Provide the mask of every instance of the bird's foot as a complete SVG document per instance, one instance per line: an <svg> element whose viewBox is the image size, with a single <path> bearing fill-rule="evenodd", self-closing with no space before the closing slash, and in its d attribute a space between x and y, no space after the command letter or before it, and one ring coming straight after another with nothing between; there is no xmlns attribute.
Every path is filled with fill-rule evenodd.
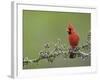
<svg viewBox="0 0 100 80"><path fill-rule="evenodd" d="M77 51L78 53L79 48L77 47L73 48L69 48L69 57L71 58L75 58L76 56Z"/></svg>

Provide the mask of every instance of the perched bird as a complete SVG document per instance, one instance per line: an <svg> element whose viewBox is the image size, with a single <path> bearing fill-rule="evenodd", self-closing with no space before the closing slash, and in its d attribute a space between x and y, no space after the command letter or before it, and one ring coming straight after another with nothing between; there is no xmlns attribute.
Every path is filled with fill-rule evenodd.
<svg viewBox="0 0 100 80"><path fill-rule="evenodd" d="M68 38L67 38L69 41L71 48L71 49L75 50L73 49L77 48L78 44L79 44L79 40L80 40L79 36L75 29L74 25L70 24L68 24L67 30L68 34ZM71 52L70 57L73 58L73 53L72 54Z"/></svg>

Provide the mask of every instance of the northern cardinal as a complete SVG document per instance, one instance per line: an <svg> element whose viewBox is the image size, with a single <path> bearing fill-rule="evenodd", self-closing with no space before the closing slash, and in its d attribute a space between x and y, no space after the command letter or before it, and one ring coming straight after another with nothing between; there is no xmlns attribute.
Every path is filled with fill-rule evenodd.
<svg viewBox="0 0 100 80"><path fill-rule="evenodd" d="M67 30L68 34L68 38L71 48L74 49L78 46L79 42L80 39L78 34L75 29L74 25L70 24L68 24ZM72 58L73 57L73 53L69 56Z"/></svg>

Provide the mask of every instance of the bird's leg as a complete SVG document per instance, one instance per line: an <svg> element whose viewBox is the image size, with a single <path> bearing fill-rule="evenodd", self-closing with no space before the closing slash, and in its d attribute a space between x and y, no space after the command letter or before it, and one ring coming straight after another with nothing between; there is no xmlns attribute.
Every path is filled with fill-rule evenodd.
<svg viewBox="0 0 100 80"><path fill-rule="evenodd" d="M76 56L76 54L77 48L69 48L69 58L75 58Z"/></svg>

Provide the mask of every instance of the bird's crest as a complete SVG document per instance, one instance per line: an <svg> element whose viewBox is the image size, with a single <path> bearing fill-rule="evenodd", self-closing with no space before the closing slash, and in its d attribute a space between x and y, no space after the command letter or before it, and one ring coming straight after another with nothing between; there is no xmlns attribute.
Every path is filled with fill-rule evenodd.
<svg viewBox="0 0 100 80"><path fill-rule="evenodd" d="M75 32L75 28L73 24L71 23L69 23L66 29L66 31L70 33Z"/></svg>
<svg viewBox="0 0 100 80"><path fill-rule="evenodd" d="M74 25L70 23L68 25L68 30L70 30L74 31L75 29Z"/></svg>

